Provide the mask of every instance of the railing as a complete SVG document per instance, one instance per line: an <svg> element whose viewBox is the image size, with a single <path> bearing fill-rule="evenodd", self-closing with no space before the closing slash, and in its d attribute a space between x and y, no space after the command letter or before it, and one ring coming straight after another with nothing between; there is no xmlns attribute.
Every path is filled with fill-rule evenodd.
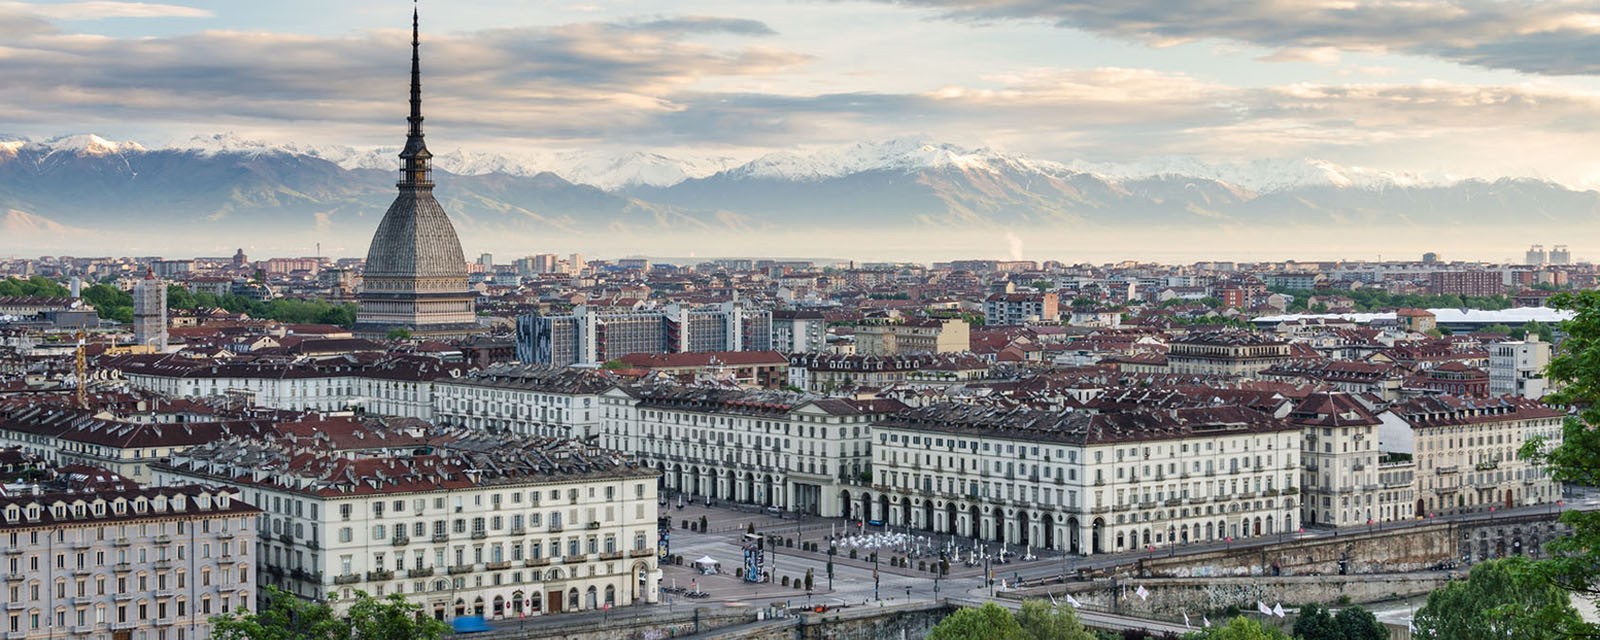
<svg viewBox="0 0 1600 640"><path fill-rule="evenodd" d="M619 550L614 552L603 552L599 554L599 559L603 561L619 559L623 557L623 553Z"/></svg>
<svg viewBox="0 0 1600 640"><path fill-rule="evenodd" d="M497 562L490 562L485 565L486 570L502 570L510 568L512 562L508 561L501 561Z"/></svg>
<svg viewBox="0 0 1600 640"><path fill-rule="evenodd" d="M471 532L471 539L476 540L481 540L487 538L487 532L484 530L475 530Z"/></svg>
<svg viewBox="0 0 1600 640"><path fill-rule="evenodd" d="M572 564L584 562L586 559L585 555L569 555L561 557L561 562L564 564Z"/></svg>
<svg viewBox="0 0 1600 640"><path fill-rule="evenodd" d="M389 570L377 570L367 572L366 577L367 581L372 582L390 580L394 578L394 572Z"/></svg>
<svg viewBox="0 0 1600 640"><path fill-rule="evenodd" d="M1498 461L1489 461L1487 462L1480 462L1475 465L1475 469L1479 471L1483 471L1496 469L1499 465Z"/></svg>
<svg viewBox="0 0 1600 640"><path fill-rule="evenodd" d="M361 576L356 574L343 574L334 577L333 583L337 585L355 584L361 581Z"/></svg>
<svg viewBox="0 0 1600 640"><path fill-rule="evenodd" d="M541 557L539 558L529 558L524 561L524 565L528 567L537 567L550 565L551 560L547 557Z"/></svg>
<svg viewBox="0 0 1600 640"><path fill-rule="evenodd" d="M651 549L636 549L629 552L629 556L634 558L647 557L656 554L656 551Z"/></svg>
<svg viewBox="0 0 1600 640"><path fill-rule="evenodd" d="M434 576L434 570L431 566L426 568L420 568L408 570L407 575L408 578L424 578Z"/></svg>
<svg viewBox="0 0 1600 640"><path fill-rule="evenodd" d="M596 530L600 528L601 524L599 521L593 521L588 523L587 528L591 530Z"/></svg>
<svg viewBox="0 0 1600 640"><path fill-rule="evenodd" d="M473 570L473 565L456 565L448 568L446 572L450 575L457 575L469 573Z"/></svg>
<svg viewBox="0 0 1600 640"><path fill-rule="evenodd" d="M391 543L392 545L397 547L402 546L409 544L409 537L403 536L392 538Z"/></svg>
<svg viewBox="0 0 1600 640"><path fill-rule="evenodd" d="M435 533L432 537L432 543L443 543L449 541L449 535L446 533Z"/></svg>

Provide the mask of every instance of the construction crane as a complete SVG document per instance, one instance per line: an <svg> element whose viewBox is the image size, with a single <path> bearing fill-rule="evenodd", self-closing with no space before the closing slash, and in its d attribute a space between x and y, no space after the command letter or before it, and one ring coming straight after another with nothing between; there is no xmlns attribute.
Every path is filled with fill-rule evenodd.
<svg viewBox="0 0 1600 640"><path fill-rule="evenodd" d="M75 374L77 383L75 393L76 404L81 408L88 409L86 390L87 386L86 373L86 332L80 330L77 334L77 342L75 354Z"/></svg>

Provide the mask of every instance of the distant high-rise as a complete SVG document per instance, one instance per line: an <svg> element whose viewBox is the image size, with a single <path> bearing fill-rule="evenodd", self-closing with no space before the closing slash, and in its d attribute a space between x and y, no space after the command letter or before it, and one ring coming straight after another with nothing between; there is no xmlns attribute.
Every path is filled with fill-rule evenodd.
<svg viewBox="0 0 1600 640"><path fill-rule="evenodd" d="M1429 265L1438 263L1439 259L1439 255L1434 252L1427 252L1422 255L1422 262Z"/></svg>
<svg viewBox="0 0 1600 640"><path fill-rule="evenodd" d="M147 271L145 278L136 283L132 295L134 306L133 326L135 343L139 346L151 347L158 352L164 352L167 347L167 319L166 288L163 281L157 279L152 272Z"/></svg>
<svg viewBox="0 0 1600 640"><path fill-rule="evenodd" d="M1525 264L1532 265L1543 265L1547 263L1547 255L1543 246L1537 244L1531 246L1525 255Z"/></svg>
<svg viewBox="0 0 1600 640"><path fill-rule="evenodd" d="M399 156L403 162L397 195L371 240L361 288L355 333L362 337L382 337L399 328L417 337L447 338L467 335L476 331L475 294L468 286L467 267L460 241L445 211L434 197L431 176L431 155L424 142L421 102L418 21L414 11L409 125L406 144Z"/></svg>
<svg viewBox="0 0 1600 640"><path fill-rule="evenodd" d="M1567 265L1571 264L1571 259L1570 252L1567 245L1555 245L1548 254L1548 263L1552 265Z"/></svg>

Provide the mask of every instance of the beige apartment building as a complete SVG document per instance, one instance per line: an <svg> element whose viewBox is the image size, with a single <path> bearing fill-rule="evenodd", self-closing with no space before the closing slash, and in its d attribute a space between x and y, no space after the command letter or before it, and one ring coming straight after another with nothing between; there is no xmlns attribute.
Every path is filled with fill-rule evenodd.
<svg viewBox="0 0 1600 640"><path fill-rule="evenodd" d="M210 636L210 617L252 608L256 582L256 527L260 510L239 501L236 492L197 485L184 485L0 497L0 594L5 602L0 636L10 640L43 640L49 638L104 638L112 640L201 640Z"/></svg>
<svg viewBox="0 0 1600 640"><path fill-rule="evenodd" d="M890 320L859 325L856 329L856 354L865 356L872 355L880 356L963 352L970 350L970 328L964 319L922 319Z"/></svg>

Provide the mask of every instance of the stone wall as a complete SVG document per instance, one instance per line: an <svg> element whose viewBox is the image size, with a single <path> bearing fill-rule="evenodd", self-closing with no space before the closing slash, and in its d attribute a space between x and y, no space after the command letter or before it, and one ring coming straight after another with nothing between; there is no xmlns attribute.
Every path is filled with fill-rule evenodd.
<svg viewBox="0 0 1600 640"><path fill-rule="evenodd" d="M866 606L835 610L824 613L805 613L792 618L742 625L705 635L706 640L920 640L926 637L937 624L957 608L941 602L902 605L882 607Z"/></svg>
<svg viewBox="0 0 1600 640"><path fill-rule="evenodd" d="M588 640L664 640L757 622L758 612L751 609L718 607L680 608L672 612L657 605L641 613L623 609L613 616L554 616L530 618L522 625L508 626L495 631L467 636L476 640L512 640L535 639Z"/></svg>
<svg viewBox="0 0 1600 640"><path fill-rule="evenodd" d="M1106 579L1091 582L1014 591L1002 595L1008 599L1049 598L1053 595L1060 602L1068 592L1087 609L1176 621L1187 611L1192 617L1234 606L1245 611L1254 611L1258 602L1296 606L1309 602L1332 603L1347 598L1349 602L1364 603L1428 593L1451 580L1452 572L1424 572L1419 573L1347 576L1240 577ZM1137 591L1142 586L1148 593L1147 599L1138 598Z"/></svg>

